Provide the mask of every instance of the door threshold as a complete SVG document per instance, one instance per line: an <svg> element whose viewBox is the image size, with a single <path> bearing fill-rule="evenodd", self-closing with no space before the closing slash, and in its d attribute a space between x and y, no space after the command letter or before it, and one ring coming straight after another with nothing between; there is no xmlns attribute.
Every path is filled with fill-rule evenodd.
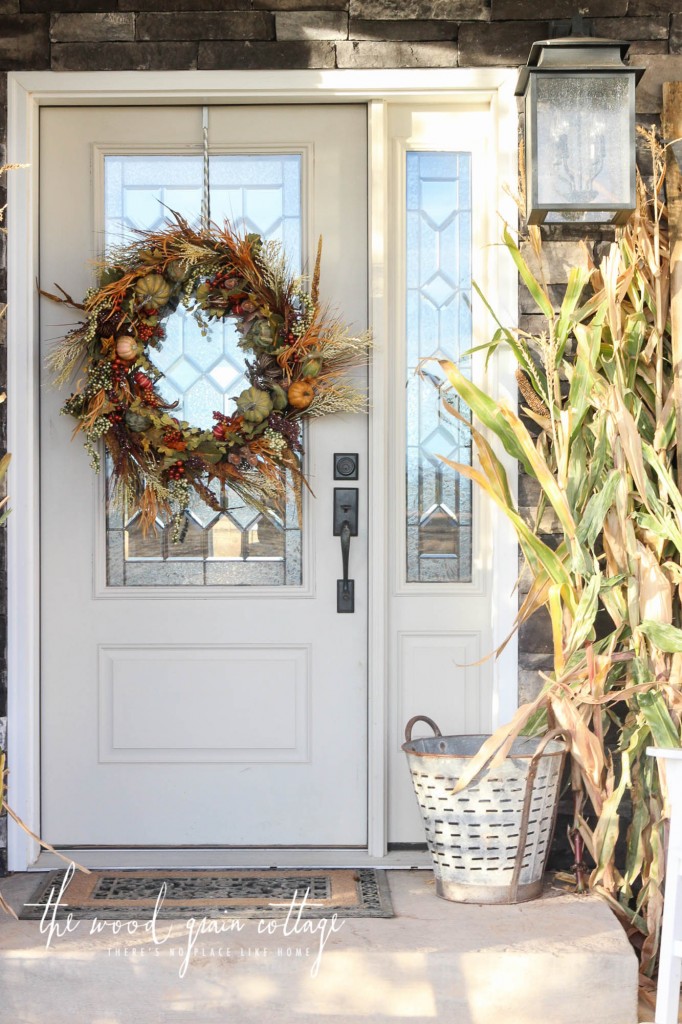
<svg viewBox="0 0 682 1024"><path fill-rule="evenodd" d="M349 849L255 849L197 848L117 848L88 848L59 848L64 856L85 867L95 869L166 869L257 868L351 868L374 867L388 869L426 869L433 865L427 850L394 850L381 857L371 857L366 850ZM47 871L64 867L64 861L48 851L42 851L28 871Z"/></svg>

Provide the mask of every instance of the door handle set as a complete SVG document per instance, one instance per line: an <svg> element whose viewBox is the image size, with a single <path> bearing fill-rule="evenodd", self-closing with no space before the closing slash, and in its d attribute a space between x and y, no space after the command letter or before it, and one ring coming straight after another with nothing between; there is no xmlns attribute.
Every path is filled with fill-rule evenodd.
<svg viewBox="0 0 682 1024"><path fill-rule="evenodd" d="M337 580L337 613L353 613L355 609L354 579L349 578L349 565L350 543L351 537L358 535L358 488L334 487L333 519L333 536L340 536L341 546L343 578Z"/></svg>

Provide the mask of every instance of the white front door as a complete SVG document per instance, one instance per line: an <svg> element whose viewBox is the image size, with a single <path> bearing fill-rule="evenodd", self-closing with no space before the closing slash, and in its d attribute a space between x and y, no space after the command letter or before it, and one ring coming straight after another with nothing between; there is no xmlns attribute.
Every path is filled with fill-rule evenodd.
<svg viewBox="0 0 682 1024"><path fill-rule="evenodd" d="M68 420L58 414L65 395L54 390L45 371L41 391L41 516L42 586L41 783L42 835L56 845L365 846L367 831L367 577L367 417L330 417L312 424L306 439L305 473L315 496L304 495L302 522L293 509L283 523L240 506L229 493L222 494L223 514L194 505L184 546L174 547L162 529L143 539L135 521L106 506L104 481L95 478ZM214 107L210 115L212 217L229 217L271 237L280 237L293 264L309 271L318 234L324 236L322 295L350 321L364 329L367 316L367 207L366 108L360 105ZM51 291L55 281L76 298L92 283L92 265L106 242L162 222L165 205L193 218L201 203L200 107L132 108L46 108L41 113L41 285ZM242 363L229 336L204 342L178 319L161 356L169 395L183 403L185 417L197 422L241 389ZM355 578L355 614L336 613L336 582L341 573L340 543L332 534L334 452L359 453L360 528L350 547L350 575ZM44 351L74 323L75 312L42 299L41 329Z"/></svg>

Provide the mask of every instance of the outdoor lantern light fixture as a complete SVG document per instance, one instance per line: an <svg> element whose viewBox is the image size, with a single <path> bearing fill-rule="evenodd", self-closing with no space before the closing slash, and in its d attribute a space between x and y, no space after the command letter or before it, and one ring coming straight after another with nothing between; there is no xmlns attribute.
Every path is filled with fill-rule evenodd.
<svg viewBox="0 0 682 1024"><path fill-rule="evenodd" d="M527 64L520 72L516 94L525 98L526 171L527 219L529 224L552 223L625 223L636 206L635 175L635 87L644 71L622 63L630 44L609 39L570 37L536 42L532 46Z"/></svg>

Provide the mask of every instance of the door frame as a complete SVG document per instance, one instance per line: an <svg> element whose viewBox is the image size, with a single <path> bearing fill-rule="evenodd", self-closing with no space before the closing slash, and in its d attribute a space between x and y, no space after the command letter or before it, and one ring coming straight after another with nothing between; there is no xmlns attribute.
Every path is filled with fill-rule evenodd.
<svg viewBox="0 0 682 1024"><path fill-rule="evenodd" d="M8 703L9 801L29 828L38 832L40 817L40 700L39 395L38 242L39 118L41 106L256 104L336 102L368 105L368 189L369 319L376 341L372 356L369 458L369 504L368 845L364 859L349 851L347 863L403 864L416 862L414 855L387 854L387 642L386 613L388 588L386 524L389 504L386 480L388 424L376 410L387 410L391 378L385 354L389 306L387 291L388 162L386 104L391 102L480 103L488 105L496 130L497 208L509 225L516 225L518 209L502 185L517 182L517 145L516 68L477 69L122 72L15 72L8 75L8 161L30 165L8 176L8 448L13 454L8 483L12 512L7 525L8 591ZM493 538L491 627L495 647L514 631L517 545L513 530L499 509L491 510ZM514 635L493 668L493 726L506 721L517 707L517 643ZM516 324L518 280L511 261L500 259L490 291L493 304L506 324ZM492 395L516 408L516 387L512 354L499 352L488 381ZM8 831L8 867L15 872L35 865L39 845L10 820ZM516 493L517 465L505 456L512 491ZM329 863L342 864L344 851L330 851ZM314 862L324 864L324 851L318 851ZM272 854L263 853L265 864L272 864Z"/></svg>

